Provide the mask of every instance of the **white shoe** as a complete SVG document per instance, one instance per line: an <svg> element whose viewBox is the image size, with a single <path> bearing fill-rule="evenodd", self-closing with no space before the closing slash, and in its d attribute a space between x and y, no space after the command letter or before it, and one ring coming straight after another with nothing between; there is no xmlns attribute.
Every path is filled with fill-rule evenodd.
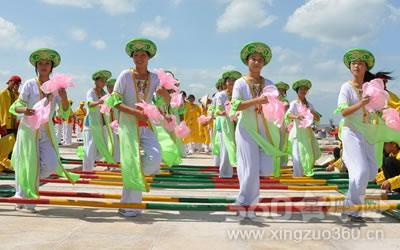
<svg viewBox="0 0 400 250"><path fill-rule="evenodd" d="M123 216L126 217L136 217L141 214L141 211L139 210L130 209L126 209L120 208L119 210L118 208L118 213Z"/></svg>
<svg viewBox="0 0 400 250"><path fill-rule="evenodd" d="M188 153L188 155L193 154L195 152L193 150L189 150Z"/></svg>

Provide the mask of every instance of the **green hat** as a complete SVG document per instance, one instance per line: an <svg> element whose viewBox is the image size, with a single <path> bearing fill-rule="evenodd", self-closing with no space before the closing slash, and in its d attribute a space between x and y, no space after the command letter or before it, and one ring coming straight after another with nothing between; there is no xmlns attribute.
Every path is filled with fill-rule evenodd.
<svg viewBox="0 0 400 250"><path fill-rule="evenodd" d="M96 72L92 75L92 80L96 80L96 79L100 78L106 81L111 78L112 74L110 71L106 70L100 70Z"/></svg>
<svg viewBox="0 0 400 250"><path fill-rule="evenodd" d="M259 53L263 56L264 60L264 65L268 64L270 61L272 57L272 53L270 47L264 43L255 41L245 44L241 51L240 56L243 63L247 65L247 61L249 56L255 53Z"/></svg>
<svg viewBox="0 0 400 250"><path fill-rule="evenodd" d="M223 73L222 77L225 81L228 78L232 78L236 80L240 78L241 76L242 78L242 74L238 71L234 70L230 70L232 71L227 71Z"/></svg>
<svg viewBox="0 0 400 250"><path fill-rule="evenodd" d="M292 86L292 89L296 91L299 88L304 86L308 88L309 90L312 86L311 81L310 81L306 79L300 79L302 80L295 81Z"/></svg>
<svg viewBox="0 0 400 250"><path fill-rule="evenodd" d="M224 85L224 80L225 79L222 78L218 79L218 80L215 85L215 86L217 89L222 87L223 83Z"/></svg>
<svg viewBox="0 0 400 250"><path fill-rule="evenodd" d="M137 51L144 51L148 53L150 58L154 57L157 51L157 47L156 47L155 43L150 40L141 38L135 38L137 39L133 39L128 42L125 49L126 53L131 57L132 57L132 54Z"/></svg>
<svg viewBox="0 0 400 250"><path fill-rule="evenodd" d="M366 63L369 71L370 70L373 68L375 61L375 59L373 55L370 51L364 49L358 48L351 48L353 49L349 49L345 54L343 58L344 63L349 69L350 67L350 63L354 61L362 61Z"/></svg>
<svg viewBox="0 0 400 250"><path fill-rule="evenodd" d="M108 85L106 86L114 86L116 81L116 79L114 78L107 80L106 84Z"/></svg>
<svg viewBox="0 0 400 250"><path fill-rule="evenodd" d="M275 86L279 89L283 89L287 91L290 87L287 83L280 81L276 83Z"/></svg>
<svg viewBox="0 0 400 250"><path fill-rule="evenodd" d="M30 63L34 66L36 66L36 63L43 60L48 60L53 62L53 66L54 68L58 66L60 64L61 58L58 52L54 50L46 48L41 48L31 53L30 57L29 58Z"/></svg>

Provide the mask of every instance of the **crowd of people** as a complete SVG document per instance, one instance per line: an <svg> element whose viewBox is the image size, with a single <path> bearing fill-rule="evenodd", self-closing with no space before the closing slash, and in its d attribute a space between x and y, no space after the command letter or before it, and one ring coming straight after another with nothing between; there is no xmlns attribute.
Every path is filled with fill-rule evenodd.
<svg viewBox="0 0 400 250"><path fill-rule="evenodd" d="M314 124L319 122L321 115L307 97L313 83L307 79L296 80L290 85L282 81L274 83L260 74L271 59L273 53L268 45L258 41L245 44L240 52L240 58L248 70L242 73L234 70L224 72L216 81L214 94L198 98L179 89L180 85L173 72L163 72L177 81L173 88L164 85L157 74L148 69L149 60L157 54L157 47L151 40L139 38L128 42L124 50L134 63L113 79L112 72L104 69L92 73L93 85L74 112L71 108L73 104L68 98L67 89L61 88L51 93L44 92L42 87L62 60L57 51L50 49L40 49L33 52L29 58L36 75L22 84L19 76L11 76L6 87L0 94L0 171L15 171L16 181L16 197L39 198L38 178L48 176L54 172L74 183L80 176L66 170L60 160L59 145L71 145L73 132L83 144L81 156L83 160L82 169L86 171L94 171L95 161L101 159L109 163L120 163L123 182L121 203L138 203L142 201L142 192L150 191L145 176L159 174L161 162L168 165L179 165L183 157L199 152L212 154L221 178L231 178L236 167L240 185L236 205L249 206L257 204L260 191L260 176L281 177L281 166L287 166L290 158L293 164L293 177L314 176L313 167L321 152L312 128ZM374 79L382 79L389 95L388 107L400 110L400 102L396 95L386 88L386 84L391 78L388 72L370 73L376 61L373 54L367 50L356 48L346 51L343 61L349 72L349 81L345 82L339 91L337 112L344 118L337 132L342 147L335 151L335 160L326 170L331 171L338 166L349 174L349 190L345 201L346 205L363 204L368 182L375 179L384 189L397 190L400 186L400 133L379 122L380 112L368 112L365 107L370 101L370 97L362 93L363 84ZM44 98L50 107L50 118L36 129L28 126L23 121L39 112L33 107ZM269 104L277 105L283 109L280 122L271 118L266 109ZM138 216L141 211L137 209L119 209L119 213L125 216ZM156 108L162 119L157 121L147 112L148 108ZM363 220L359 211L346 214L350 220ZM255 217L255 211L239 211L241 217ZM298 96L290 102L286 94L291 88ZM17 209L35 210L34 205L18 205ZM182 137L176 129L186 129L189 133ZM266 88L275 93L276 100L266 93ZM173 121L175 125L170 129L169 124Z"/></svg>

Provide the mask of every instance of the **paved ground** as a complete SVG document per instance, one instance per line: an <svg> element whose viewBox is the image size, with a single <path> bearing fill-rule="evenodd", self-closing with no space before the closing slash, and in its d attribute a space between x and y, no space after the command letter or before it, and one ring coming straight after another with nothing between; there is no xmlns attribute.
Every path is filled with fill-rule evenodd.
<svg viewBox="0 0 400 250"><path fill-rule="evenodd" d="M374 212L365 213L368 220L366 224L349 224L342 221L339 214L301 214L287 215L272 213L260 213L256 220L240 220L231 212L188 212L147 210L138 218L124 218L119 216L114 209L38 206L38 214L33 214L14 211L12 204L0 204L0 249L164 249L321 249L400 249L400 225L397 220ZM150 194L155 195L209 197L235 197L237 190L188 190L152 189ZM120 187L56 184L47 184L42 186L42 190L86 191L108 193L120 193ZM325 192L294 192L274 190L272 191L262 191L262 197L337 194L333 191ZM184 163L196 165L211 165L212 161L208 155L196 155L185 160ZM74 155L74 148L62 148L62 155L68 158ZM1 181L0 184L10 184L13 182ZM381 192L375 189L368 192Z"/></svg>

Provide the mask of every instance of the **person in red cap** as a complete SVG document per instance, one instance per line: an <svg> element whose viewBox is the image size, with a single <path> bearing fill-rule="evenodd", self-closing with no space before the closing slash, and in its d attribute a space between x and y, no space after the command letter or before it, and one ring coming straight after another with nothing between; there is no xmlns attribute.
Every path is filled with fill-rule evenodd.
<svg viewBox="0 0 400 250"><path fill-rule="evenodd" d="M9 85L0 92L0 126L3 130L7 130L7 134L13 133L16 134L17 128L17 121L16 116L12 115L9 111L11 104L17 99L19 94L18 91L21 82L21 78L16 75L10 77L6 84Z"/></svg>
<svg viewBox="0 0 400 250"><path fill-rule="evenodd" d="M7 170L13 171L13 169L11 165L10 156L15 142L15 138L17 130L17 121L16 116L12 115L9 111L11 104L17 99L19 94L18 89L21 82L21 78L19 76L13 75L7 82L8 87L0 91L0 172Z"/></svg>

